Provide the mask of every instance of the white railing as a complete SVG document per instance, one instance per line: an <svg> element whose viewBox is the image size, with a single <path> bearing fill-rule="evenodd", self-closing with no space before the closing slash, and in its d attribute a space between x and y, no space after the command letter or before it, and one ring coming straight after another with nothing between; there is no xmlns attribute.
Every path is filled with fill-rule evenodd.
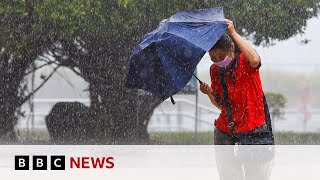
<svg viewBox="0 0 320 180"><path fill-rule="evenodd" d="M201 104L198 104L197 113L196 113L196 102L187 99L179 98L175 98L176 105L172 105L171 101L168 99L166 100L156 108L152 117L150 121L148 129L151 131L192 131L196 132L201 131L213 131L213 127L214 117L218 117L220 113L219 111L214 109L213 106L210 108ZM196 119L196 114L197 114L197 118Z"/></svg>
<svg viewBox="0 0 320 180"><path fill-rule="evenodd" d="M175 98L176 103L174 106L169 99L160 104L155 110L153 115L149 123L149 131L213 131L213 121L219 116L220 112L212 106L211 108L198 103L198 108L197 119L195 111L196 102L191 100L180 98ZM285 109L285 120L275 121L275 131L294 131L301 132L305 131L316 132L320 132L320 109L310 109L310 113L312 114L312 118L306 123L303 122L303 114L298 111L298 108ZM32 114L26 114L26 118L21 118L19 124L18 128L39 129L45 128L44 118L48 114L55 103L60 102L72 102L76 101L89 105L91 100L87 99L34 99L35 107L36 106L34 116L35 120L33 124L31 118ZM41 111L37 110L37 107L41 108L46 107Z"/></svg>

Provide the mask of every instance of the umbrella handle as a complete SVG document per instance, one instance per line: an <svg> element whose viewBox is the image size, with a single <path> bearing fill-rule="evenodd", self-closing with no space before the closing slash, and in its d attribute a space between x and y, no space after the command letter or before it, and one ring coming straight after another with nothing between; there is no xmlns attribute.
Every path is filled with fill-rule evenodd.
<svg viewBox="0 0 320 180"><path fill-rule="evenodd" d="M215 98L215 100L219 103L217 104L222 104L222 100L223 102L222 98L213 92L211 93ZM203 83L197 76L193 74L193 75L199 82L201 85Z"/></svg>
<svg viewBox="0 0 320 180"><path fill-rule="evenodd" d="M197 76L193 74L193 75L199 82L201 85L203 83Z"/></svg>

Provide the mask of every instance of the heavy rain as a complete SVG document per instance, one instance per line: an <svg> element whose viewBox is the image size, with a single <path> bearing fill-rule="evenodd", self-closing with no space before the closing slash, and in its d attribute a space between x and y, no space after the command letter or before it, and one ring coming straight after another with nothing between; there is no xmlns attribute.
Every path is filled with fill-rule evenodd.
<svg viewBox="0 0 320 180"><path fill-rule="evenodd" d="M220 116L220 110L211 103L209 97L200 92L200 83L192 76L193 72L202 81L211 86L210 67L213 63L208 53L195 54L189 45L181 46L173 38L170 57L187 57L196 59L201 56L201 60L195 64L188 62L178 67L197 67L194 72L188 71L188 79L177 76L174 81L179 83L174 91L160 90L166 96L143 90L148 88L148 83L138 88L129 88L125 85L128 78L130 59L136 48L146 37L145 35L160 27L159 23L179 12L207 8L222 7L225 18L233 21L236 32L241 36L254 48L261 58L260 74L263 88L269 107L276 144L320 144L320 121L319 70L320 66L317 42L320 40L319 29L319 1L308 0L304 1L271 1L243 0L225 1L201 0L189 1L175 0L168 2L157 0L124 0L112 1L90 0L58 1L48 0L0 0L0 84L0 144L213 144L214 121ZM168 74L156 74L163 68L174 65L172 61L163 66L153 60L149 68L135 73L152 83L165 81ZM150 60L158 58L156 54L150 52L146 58ZM182 69L173 69L171 73L178 75ZM174 103L169 99L172 94ZM158 53L161 48L157 46Z"/></svg>

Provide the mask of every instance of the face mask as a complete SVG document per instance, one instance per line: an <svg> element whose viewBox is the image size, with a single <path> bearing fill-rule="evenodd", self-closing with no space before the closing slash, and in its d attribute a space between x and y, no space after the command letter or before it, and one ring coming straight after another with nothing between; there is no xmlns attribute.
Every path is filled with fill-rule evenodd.
<svg viewBox="0 0 320 180"><path fill-rule="evenodd" d="M215 64L220 67L223 67L224 68L228 66L232 60L233 59L228 56L226 56L224 60L219 62L216 62Z"/></svg>

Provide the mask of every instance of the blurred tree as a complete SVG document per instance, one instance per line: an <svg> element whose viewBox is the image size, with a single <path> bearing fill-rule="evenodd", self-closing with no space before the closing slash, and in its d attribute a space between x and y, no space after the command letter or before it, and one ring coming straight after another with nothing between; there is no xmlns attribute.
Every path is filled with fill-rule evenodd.
<svg viewBox="0 0 320 180"><path fill-rule="evenodd" d="M16 138L7 138L9 134L14 136L14 126L16 122L15 112L30 95L24 95L21 86L27 71L35 71L30 65L36 60L45 61L46 65L55 64L55 67L66 66L85 79L90 85L89 89L91 98L90 115L97 125L93 135L99 137L99 143L125 143L148 142L149 138L147 131L147 125L155 107L162 102L159 99L147 93L140 93L136 90L127 89L123 86L127 71L128 64L127 60L133 49L142 38L144 34L154 29L161 19L168 17L177 11L220 6L225 8L226 17L234 21L239 33L250 39L257 45L272 45L273 41L283 40L304 32L307 20L317 15L319 8L319 0L308 0L304 1L296 0L273 1L249 0L233 0L229 1L211 0L174 0L170 1L156 0L115 0L111 1L93 0L2 0L0 4L0 46L1 52L0 81L1 86L0 93L0 140Z"/></svg>
<svg viewBox="0 0 320 180"><path fill-rule="evenodd" d="M287 101L284 95L279 93L269 92L268 92L264 95L266 96L267 104L268 104L270 113L272 120L281 119L283 119L284 114L284 110L286 106ZM274 120L272 125L274 126Z"/></svg>
<svg viewBox="0 0 320 180"><path fill-rule="evenodd" d="M0 142L16 141L17 139L14 129L17 121L17 114L21 115L21 113L17 111L22 104L28 100L33 94L33 92L29 92L24 79L27 74L27 70L32 68L32 64L38 56L48 48L49 40L47 34L43 32L36 31L37 27L34 26L39 22L35 14L33 3L32 1L15 1L5 0L0 2L0 80ZM45 83L51 76L50 74L43 82ZM36 89L37 91L43 84Z"/></svg>

